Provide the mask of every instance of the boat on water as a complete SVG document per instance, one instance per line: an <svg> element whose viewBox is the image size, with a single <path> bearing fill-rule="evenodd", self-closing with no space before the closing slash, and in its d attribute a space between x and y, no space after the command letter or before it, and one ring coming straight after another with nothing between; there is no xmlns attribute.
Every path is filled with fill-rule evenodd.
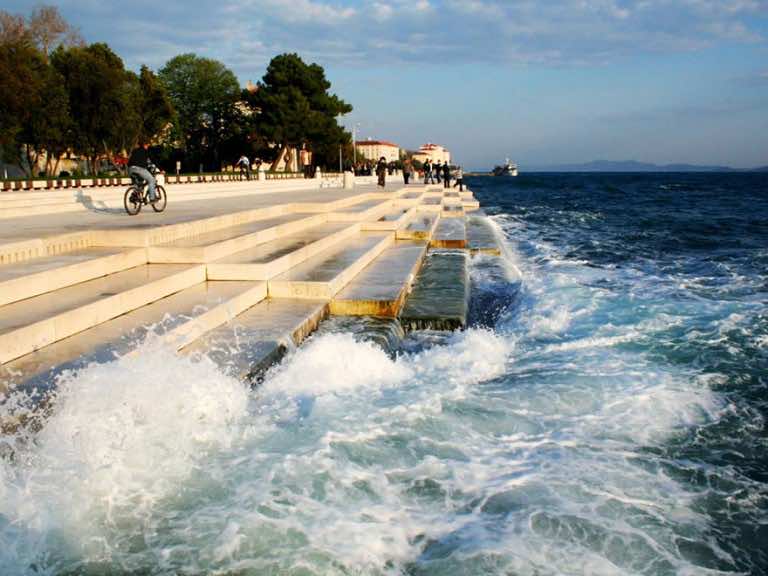
<svg viewBox="0 0 768 576"><path fill-rule="evenodd" d="M493 176L518 176L518 166L507 158L505 164L502 166L495 166L492 172Z"/></svg>

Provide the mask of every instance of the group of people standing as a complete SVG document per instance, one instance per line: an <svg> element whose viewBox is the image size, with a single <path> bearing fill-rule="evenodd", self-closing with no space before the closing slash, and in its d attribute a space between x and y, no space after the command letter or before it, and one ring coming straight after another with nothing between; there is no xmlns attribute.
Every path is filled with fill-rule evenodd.
<svg viewBox="0 0 768 576"><path fill-rule="evenodd" d="M433 183L443 183L445 188L451 188L451 179L455 179L454 187L458 186L463 192L463 169L459 166L453 172L448 161L443 162L439 161L433 164L428 158L423 165L424 184Z"/></svg>
<svg viewBox="0 0 768 576"><path fill-rule="evenodd" d="M451 179L455 180L453 187L459 187L460 191L463 191L463 169L459 166L452 170L449 162L442 162L438 161L433 165L431 160L427 159L422 166L424 178L424 184L444 183L444 188L451 188ZM375 169L379 186L384 187L388 169L388 165L385 158L381 157L377 163ZM405 160L403 167L403 173L404 183L407 185L414 173L414 169L410 160Z"/></svg>

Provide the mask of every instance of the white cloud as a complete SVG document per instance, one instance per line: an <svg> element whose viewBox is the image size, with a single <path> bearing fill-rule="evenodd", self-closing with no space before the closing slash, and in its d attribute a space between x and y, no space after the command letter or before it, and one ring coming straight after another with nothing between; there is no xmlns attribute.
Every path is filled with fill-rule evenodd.
<svg viewBox="0 0 768 576"><path fill-rule="evenodd" d="M388 4L380 2L374 2L372 6L374 14L374 18L378 21L383 22L388 20L393 16L394 10L392 6Z"/></svg>

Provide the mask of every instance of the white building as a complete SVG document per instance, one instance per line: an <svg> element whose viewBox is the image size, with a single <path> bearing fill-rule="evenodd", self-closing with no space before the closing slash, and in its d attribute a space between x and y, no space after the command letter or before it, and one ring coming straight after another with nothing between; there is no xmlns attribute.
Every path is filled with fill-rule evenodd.
<svg viewBox="0 0 768 576"><path fill-rule="evenodd" d="M355 145L357 152L366 158L373 161L378 161L381 157L385 158L387 162L395 162L399 160L400 156L400 150L399 146L391 142L367 139L369 140L357 141Z"/></svg>
<svg viewBox="0 0 768 576"><path fill-rule="evenodd" d="M443 146L431 143L428 143L421 146L418 151L412 157L422 163L427 159L429 159L433 162L439 161L442 163L448 162L450 165L451 157L450 152Z"/></svg>

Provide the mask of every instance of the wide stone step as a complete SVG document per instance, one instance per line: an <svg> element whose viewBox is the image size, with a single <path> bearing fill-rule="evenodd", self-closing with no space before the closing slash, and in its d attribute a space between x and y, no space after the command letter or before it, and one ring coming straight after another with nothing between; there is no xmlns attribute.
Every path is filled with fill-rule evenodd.
<svg viewBox="0 0 768 576"><path fill-rule="evenodd" d="M423 241L398 240L370 264L353 280L332 299L330 307L331 313L336 315L377 316L395 317L399 312L418 271L427 249L427 243Z"/></svg>
<svg viewBox="0 0 768 576"><path fill-rule="evenodd" d="M279 237L294 233L325 222L327 216L320 214L287 213L282 215L256 220L242 225L220 229L196 236L181 239L148 248L149 263L206 263Z"/></svg>
<svg viewBox="0 0 768 576"><path fill-rule="evenodd" d="M418 275L413 288L400 315L400 322L406 330L432 329L437 330L451 330L465 327L468 310L470 285L468 267L468 255L463 251L434 251L429 253Z"/></svg>
<svg viewBox="0 0 768 576"><path fill-rule="evenodd" d="M267 369L279 361L288 352L300 344L319 324L328 314L328 302L323 300L293 299L274 299L270 298L258 304L239 316L234 321L211 332L184 350L184 354L204 354L213 360L225 371L237 377L257 382Z"/></svg>
<svg viewBox="0 0 768 576"><path fill-rule="evenodd" d="M328 222L256 246L230 255L207 265L208 280L266 280L282 273L339 242L358 234L360 228L359 224L344 222Z"/></svg>
<svg viewBox="0 0 768 576"><path fill-rule="evenodd" d="M408 223L415 213L415 209L403 206L389 208L384 214L379 214L368 220L361 223L362 230L389 230L394 231L404 226Z"/></svg>
<svg viewBox="0 0 768 576"><path fill-rule="evenodd" d="M501 252L497 236L491 223L486 215L474 215L467 218L467 246L472 254L484 253L482 254L500 255Z"/></svg>
<svg viewBox="0 0 768 576"><path fill-rule="evenodd" d="M467 242L466 229L466 225L463 218L441 218L432 238L430 244L432 247L462 249L466 247Z"/></svg>
<svg viewBox="0 0 768 576"><path fill-rule="evenodd" d="M328 219L335 221L357 221L366 220L377 217L391 208L392 204L391 200L377 199L371 199L340 209L334 210L328 214Z"/></svg>
<svg viewBox="0 0 768 576"><path fill-rule="evenodd" d="M205 281L205 267L180 265L143 265L27 299L0 308L0 362L7 362L171 294Z"/></svg>
<svg viewBox="0 0 768 576"><path fill-rule="evenodd" d="M424 212L420 211L415 213L412 219L403 227L396 231L396 238L404 240L408 239L415 240L431 240L432 236L440 218L438 214L431 212Z"/></svg>
<svg viewBox="0 0 768 576"><path fill-rule="evenodd" d="M394 234L386 232L363 232L354 237L346 240L322 252L269 281L268 285L270 297L321 299L330 299L367 265L394 242Z"/></svg>
<svg viewBox="0 0 768 576"><path fill-rule="evenodd" d="M183 290L25 355L0 366L0 395L9 388L21 386L34 386L44 389L52 386L57 375L68 369L76 369L93 362L103 363L113 360L117 354L123 355L136 349L151 331L176 348L187 341L192 334L219 327L224 322L214 325L212 319L217 315L226 322L232 320L249 301L257 302L259 286L266 293L265 283L243 282L202 282Z"/></svg>
<svg viewBox="0 0 768 576"><path fill-rule="evenodd" d="M85 249L42 258L33 259L22 263L0 266L0 306L42 294L140 265L146 264L146 249L122 250L118 248L88 248Z"/></svg>

